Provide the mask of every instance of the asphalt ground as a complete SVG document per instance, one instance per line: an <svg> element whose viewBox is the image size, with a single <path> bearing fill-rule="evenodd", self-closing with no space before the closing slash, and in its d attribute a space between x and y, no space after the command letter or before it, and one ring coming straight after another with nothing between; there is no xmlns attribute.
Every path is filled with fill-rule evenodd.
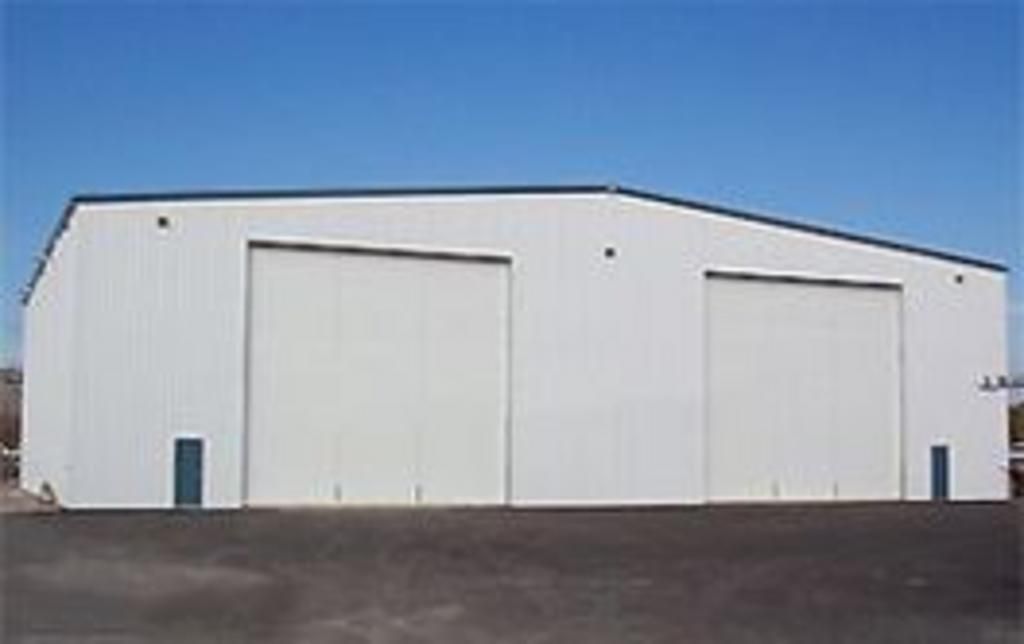
<svg viewBox="0 0 1024 644"><path fill-rule="evenodd" d="M1022 504L997 503L718 507L547 511L443 509L198 512L71 512L0 515L3 642L312 642L759 642L928 642L1022 642Z"/></svg>

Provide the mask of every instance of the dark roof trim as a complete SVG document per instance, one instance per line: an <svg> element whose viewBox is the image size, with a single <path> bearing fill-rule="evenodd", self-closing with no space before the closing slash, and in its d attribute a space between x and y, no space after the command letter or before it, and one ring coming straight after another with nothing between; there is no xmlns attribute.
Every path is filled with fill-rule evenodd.
<svg viewBox="0 0 1024 644"><path fill-rule="evenodd" d="M574 185L533 185L340 189L232 190L132 193L101 193L76 195L70 199L42 254L22 295L22 303L27 303L61 234L68 226L76 206L87 204L241 200L250 199L340 198L426 197L433 196L602 194L614 194L676 206L694 209L745 221L849 241L1006 273L1009 269L1000 263L844 231L714 204L669 196L653 192L610 184L578 184Z"/></svg>
<svg viewBox="0 0 1024 644"><path fill-rule="evenodd" d="M93 203L204 201L260 199L333 198L364 198L496 195L539 195L562 194L586 194L617 191L614 186L589 184L572 185L539 185L416 187L383 188L260 190L226 190L156 193L138 193L86 194L75 196L71 201L82 204Z"/></svg>
<svg viewBox="0 0 1024 644"><path fill-rule="evenodd" d="M915 254L1001 272L1009 272L1005 265L996 262L875 237L811 224L782 219L767 215L704 202L667 196L642 190L622 187L615 190L617 193L641 199L695 209L750 222L879 247L911 254Z"/></svg>
<svg viewBox="0 0 1024 644"><path fill-rule="evenodd" d="M46 265L53 253L56 245L65 230L70 224L77 200L73 197L65 206L59 220L48 238L42 254L36 256L36 262L31 276L27 284L21 292L21 301L23 305L27 304L34 290L36 284L42 275Z"/></svg>

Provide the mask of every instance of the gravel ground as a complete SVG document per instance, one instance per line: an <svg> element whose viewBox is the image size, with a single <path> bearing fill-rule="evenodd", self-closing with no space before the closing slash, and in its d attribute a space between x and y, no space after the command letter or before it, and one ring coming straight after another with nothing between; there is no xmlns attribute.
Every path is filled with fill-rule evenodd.
<svg viewBox="0 0 1024 644"><path fill-rule="evenodd" d="M57 510L54 506L45 504L38 498L20 489L12 481L1 481L0 486L0 514L36 512L51 512Z"/></svg>
<svg viewBox="0 0 1024 644"><path fill-rule="evenodd" d="M3 515L2 523L3 642L553 642L860 642L1022 642L1021 526L1023 506L1011 504L868 504L835 506L778 506L613 510L381 510L189 512L78 512Z"/></svg>

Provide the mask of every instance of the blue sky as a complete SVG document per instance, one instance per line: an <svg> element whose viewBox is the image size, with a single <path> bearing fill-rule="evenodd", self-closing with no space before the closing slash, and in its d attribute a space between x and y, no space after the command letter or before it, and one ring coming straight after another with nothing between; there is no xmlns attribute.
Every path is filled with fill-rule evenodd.
<svg viewBox="0 0 1024 644"><path fill-rule="evenodd" d="M248 187L298 187L505 183L618 182L1000 260L1013 269L1014 362L1024 369L1024 233L1021 226L1021 11L1015 2L944 4L704 3L660 4L474 5L232 4L72 4L3 2L3 101L0 275L0 361L17 360L21 315L17 296L67 197L78 192Z"/></svg>

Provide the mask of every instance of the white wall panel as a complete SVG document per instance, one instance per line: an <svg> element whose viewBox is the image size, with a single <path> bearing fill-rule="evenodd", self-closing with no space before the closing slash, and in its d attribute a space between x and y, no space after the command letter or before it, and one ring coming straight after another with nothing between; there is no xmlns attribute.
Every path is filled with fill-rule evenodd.
<svg viewBox="0 0 1024 644"><path fill-rule="evenodd" d="M978 391L981 376L1005 372L1005 276L985 269L619 195L567 194L278 199L91 204L79 206L72 227L82 240L74 275L74 382L44 395L47 402L69 399L64 417L74 418L72 503L124 507L170 504L172 441L179 434L199 435L207 439L206 498L212 506L235 507L243 498L246 246L249 239L288 238L320 243L387 245L506 254L514 258L510 286L511 386L511 499L519 504L699 502L705 500L704 271L734 269L897 282L902 285L904 468L908 498L928 496L928 447L941 440L953 448L953 498L1005 497L1005 396ZM36 340L46 334L47 303L66 257L56 256L36 289L26 315L28 442L39 445L51 431L31 399L45 388ZM167 230L155 226L160 214L171 220ZM616 246L617 256L604 258L604 246Z"/></svg>
<svg viewBox="0 0 1024 644"><path fill-rule="evenodd" d="M77 269L81 234L76 225L65 231L37 285L37 292L24 310L24 371L31 376L25 379L23 402L24 416L22 446L21 485L37 494L47 484L62 503L72 503L77 492L71 484L71 445L74 422L73 398L78 378L75 359Z"/></svg>
<svg viewBox="0 0 1024 644"><path fill-rule="evenodd" d="M691 250L699 255L706 269L730 269L897 282L903 286L904 451L905 497L918 500L929 498L929 451L932 444L949 442L955 459L968 459L954 463L952 493L957 500L1006 498L1006 393L980 392L978 384L984 374L1006 373L1006 275L983 268L761 224L736 220L692 209L627 199L636 212L684 218ZM694 297L701 279L696 271L687 278L686 292Z"/></svg>

